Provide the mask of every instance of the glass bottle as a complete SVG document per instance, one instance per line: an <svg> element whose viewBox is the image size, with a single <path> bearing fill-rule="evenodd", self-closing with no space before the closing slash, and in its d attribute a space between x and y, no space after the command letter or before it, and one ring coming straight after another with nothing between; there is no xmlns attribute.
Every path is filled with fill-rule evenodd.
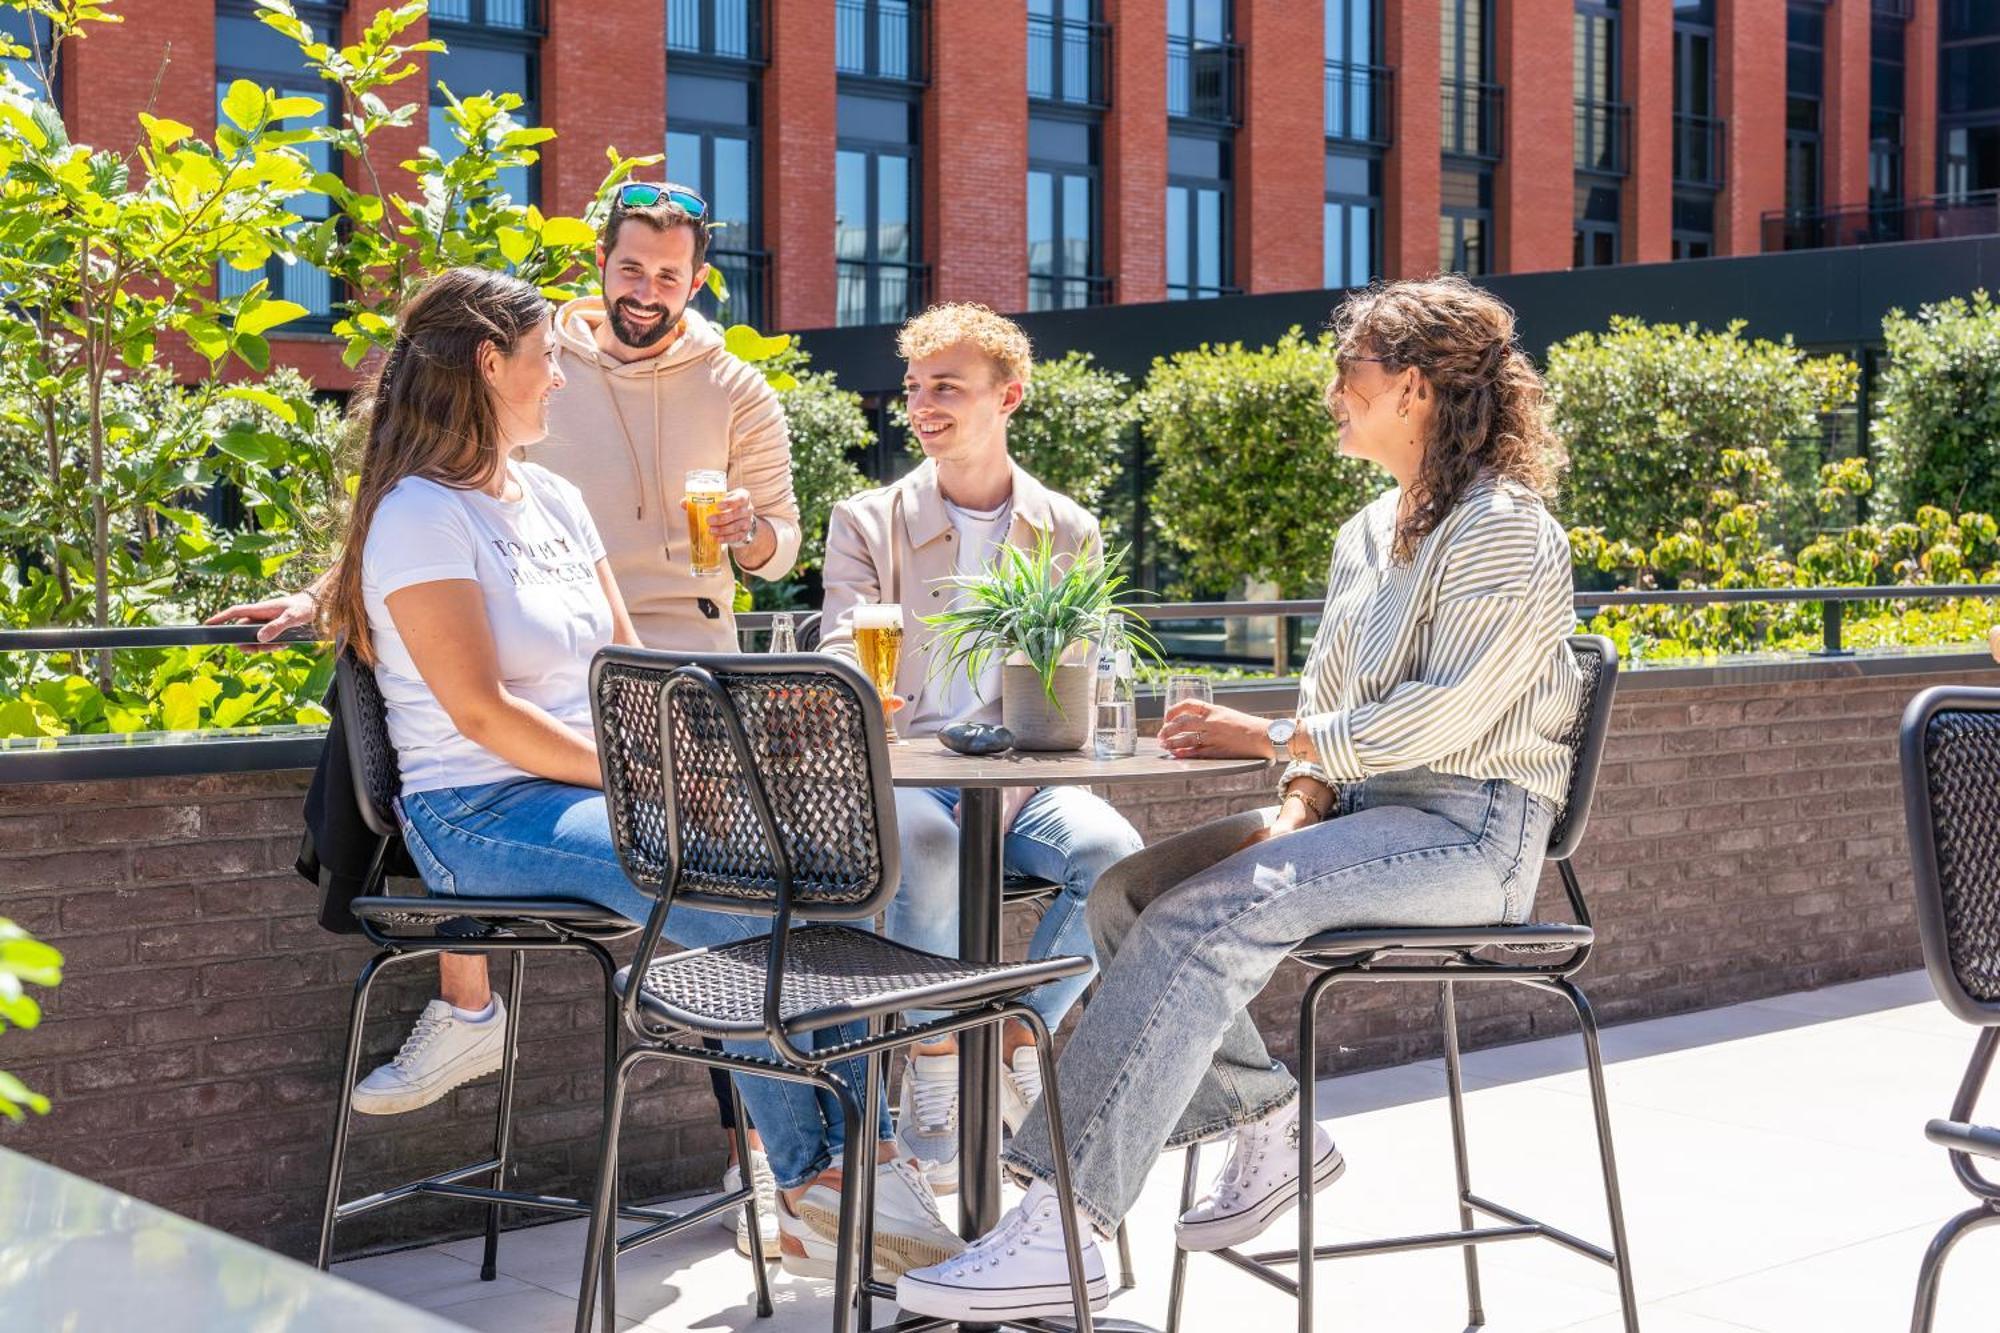
<svg viewBox="0 0 2000 1333"><path fill-rule="evenodd" d="M773 614L768 652L775 654L793 654L797 652L796 633L792 613L780 612Z"/></svg>
<svg viewBox="0 0 2000 1333"><path fill-rule="evenodd" d="M1098 760L1134 755L1137 747L1136 684L1133 657L1120 614L1114 612L1108 615L1097 645L1093 738L1092 753Z"/></svg>

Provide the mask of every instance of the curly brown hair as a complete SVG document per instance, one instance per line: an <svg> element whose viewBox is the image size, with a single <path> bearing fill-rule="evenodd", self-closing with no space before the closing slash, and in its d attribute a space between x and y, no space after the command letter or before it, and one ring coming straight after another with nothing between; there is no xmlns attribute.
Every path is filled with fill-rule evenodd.
<svg viewBox="0 0 2000 1333"><path fill-rule="evenodd" d="M1433 428L1417 479L1409 486L1397 523L1393 556L1407 563L1424 537L1438 526L1468 488L1484 478L1516 481L1549 505L1568 458L1550 425L1545 382L1518 344L1512 309L1459 274L1378 284L1348 297L1334 314L1332 325L1340 358L1376 357L1391 374L1415 366L1435 400Z"/></svg>

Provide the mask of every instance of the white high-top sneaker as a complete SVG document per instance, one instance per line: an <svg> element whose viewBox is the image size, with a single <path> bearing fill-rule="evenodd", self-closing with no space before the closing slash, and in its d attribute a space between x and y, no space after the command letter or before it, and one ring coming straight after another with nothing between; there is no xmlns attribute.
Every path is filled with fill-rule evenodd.
<svg viewBox="0 0 2000 1333"><path fill-rule="evenodd" d="M1179 1247L1191 1251L1211 1251L1238 1246L1252 1239L1295 1205L1297 1196L1299 1133L1298 1104L1296 1100L1256 1121L1236 1129L1228 1159L1213 1188L1179 1219L1176 1226ZM1327 1131L1314 1124L1314 1193L1338 1179L1346 1167Z"/></svg>
<svg viewBox="0 0 2000 1333"><path fill-rule="evenodd" d="M905 1065L894 1136L899 1154L919 1160L932 1190L942 1194L957 1190L959 1178L959 1058L957 1054L927 1055L912 1053Z"/></svg>
<svg viewBox="0 0 2000 1333"><path fill-rule="evenodd" d="M978 1322L1058 1316L1074 1312L1057 1195L1045 1182L1035 1181L1020 1204L1006 1214L996 1228L952 1259L904 1274L897 1283L897 1303L903 1313L952 1320ZM1091 1309L1098 1312L1109 1302L1109 1287L1103 1261L1088 1223L1080 1218L1083 1266Z"/></svg>
<svg viewBox="0 0 2000 1333"><path fill-rule="evenodd" d="M355 1087L350 1101L354 1112L387 1116L415 1110L434 1102L465 1082L497 1071L502 1063L507 1013L498 995L492 996L493 1014L477 1023L460 1017L452 1005L439 998L429 1002L391 1062L375 1069Z"/></svg>
<svg viewBox="0 0 2000 1333"><path fill-rule="evenodd" d="M751 1151L751 1175L764 1257L768 1261L777 1259L779 1244L775 1179L765 1153L753 1147ZM737 1251L747 1257L751 1254L747 1222L740 1207L717 1215L717 1224L735 1233ZM742 1178L740 1163L731 1163L725 1171L720 1188L725 1193L741 1188Z"/></svg>
<svg viewBox="0 0 2000 1333"><path fill-rule="evenodd" d="M1031 1045L1018 1047L1009 1061L1003 1066L1000 1086L1002 1122L1007 1134L1015 1134L1042 1094L1041 1068L1036 1048Z"/></svg>

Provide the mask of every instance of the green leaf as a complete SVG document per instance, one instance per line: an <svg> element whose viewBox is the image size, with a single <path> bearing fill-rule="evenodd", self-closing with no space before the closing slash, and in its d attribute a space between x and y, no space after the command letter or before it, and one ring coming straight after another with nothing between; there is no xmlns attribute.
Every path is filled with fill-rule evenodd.
<svg viewBox="0 0 2000 1333"><path fill-rule="evenodd" d="M549 248L587 248L595 245L597 233L587 222L575 217L559 216L546 219L541 229L541 243Z"/></svg>
<svg viewBox="0 0 2000 1333"><path fill-rule="evenodd" d="M141 111L138 118L145 129L154 148L160 150L168 148L192 136L195 132L192 126L174 119L156 117Z"/></svg>
<svg viewBox="0 0 2000 1333"><path fill-rule="evenodd" d="M245 307L236 320L236 330L239 335L260 335L272 328L310 313L304 305L292 301L266 299Z"/></svg>
<svg viewBox="0 0 2000 1333"><path fill-rule="evenodd" d="M266 371L269 367L270 359L270 350L268 342L260 336L249 334L239 334L233 341L232 346L238 357L254 369L260 372Z"/></svg>
<svg viewBox="0 0 2000 1333"><path fill-rule="evenodd" d="M231 83L221 103L221 111L242 131L253 132L261 127L266 118L269 101L264 90L255 83L245 79L237 79Z"/></svg>
<svg viewBox="0 0 2000 1333"><path fill-rule="evenodd" d="M535 239L522 229L514 227L501 227L496 234L496 240L501 253L509 264L518 265L525 262L534 251L536 244Z"/></svg>
<svg viewBox="0 0 2000 1333"><path fill-rule="evenodd" d="M290 403L269 390L254 386L238 385L222 390L221 397L255 403L276 415L287 424L296 425L298 421L296 410Z"/></svg>
<svg viewBox="0 0 2000 1333"><path fill-rule="evenodd" d="M732 354L747 362L755 363L777 356L791 347L792 341L790 335L765 336L750 326L741 324L730 327L725 333L725 347Z"/></svg>
<svg viewBox="0 0 2000 1333"><path fill-rule="evenodd" d="M316 116L326 107L319 99L307 96L280 96L269 101L267 108L268 116L274 120Z"/></svg>

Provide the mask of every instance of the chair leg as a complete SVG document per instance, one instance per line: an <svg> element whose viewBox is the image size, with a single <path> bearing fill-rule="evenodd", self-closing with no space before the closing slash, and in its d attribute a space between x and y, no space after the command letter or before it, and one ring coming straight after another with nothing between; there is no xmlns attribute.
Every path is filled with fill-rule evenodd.
<svg viewBox="0 0 2000 1333"><path fill-rule="evenodd" d="M1938 1286L1944 1261L1957 1242L1972 1231L2000 1222L2000 1203L1988 1202L1955 1216L1937 1233L1927 1250L1920 1268L1910 1333L1929 1333L1934 1317Z"/></svg>
<svg viewBox="0 0 2000 1333"><path fill-rule="evenodd" d="M1021 1005L1014 1015L1029 1025L1035 1044L1047 1110L1046 1121L1061 1223L1067 1256L1074 1318L1073 1333L1093 1333L1094 1326L1089 1289L1082 1258L1082 1247L1086 1240L1078 1223L1057 1093L1057 1067L1051 1034L1039 1014Z"/></svg>
<svg viewBox="0 0 2000 1333"><path fill-rule="evenodd" d="M517 949L511 954L501 1073L498 1094L494 1156L496 1165L492 1178L493 1188L505 1190L511 1137L511 1126L516 1077L519 1028L525 956ZM497 1251L503 1206L496 1202L488 1206L481 1280L494 1281L497 1275Z"/></svg>
<svg viewBox="0 0 2000 1333"><path fill-rule="evenodd" d="M1188 1252L1176 1244L1172 1261L1166 1333L1179 1333L1188 1257ZM1199 1165L1200 1143L1190 1143L1185 1150L1185 1167L1178 1216L1183 1215L1193 1206Z"/></svg>
<svg viewBox="0 0 2000 1333"><path fill-rule="evenodd" d="M874 1257L874 1188L879 1145L876 1111L883 1088L884 1058L880 1051L866 1057L861 1119L865 1127L864 1176L862 1181L850 1181L847 1187L865 1183L860 1217L858 1303L858 1327L864 1331L873 1327L873 1298L867 1287L875 1272ZM881 1020L870 1020L867 1029L870 1038L881 1033Z"/></svg>
<svg viewBox="0 0 2000 1333"><path fill-rule="evenodd" d="M1133 1289L1136 1285L1128 1227L1125 1221L1121 1220L1116 1234L1116 1238L1120 1270L1120 1292Z"/></svg>
<svg viewBox="0 0 2000 1333"><path fill-rule="evenodd" d="M385 950L371 958L357 977L351 1009L343 1073L340 1088L316 1261L316 1266L324 1272L330 1268L333 1239L352 1114L351 1102L358 1075L368 1001L374 980L384 963L400 955Z"/></svg>
<svg viewBox="0 0 2000 1333"><path fill-rule="evenodd" d="M751 1167L751 1149L748 1138L747 1118L735 1080L731 1077L729 1084L732 1107L732 1128L737 1159L742 1165L743 1179L750 1192L743 1205L749 1243L757 1312L760 1317L769 1317L772 1313L768 1268L761 1237L760 1220L755 1193L755 1179Z"/></svg>
<svg viewBox="0 0 2000 1333"><path fill-rule="evenodd" d="M1607 1090L1594 1011L1582 991L1564 977L1553 983L1556 990L1567 998L1577 1015L1585 1049L1601 1163L1615 1266L1626 1333L1639 1333L1638 1308L1631 1271L1627 1234L1610 1124Z"/></svg>
<svg viewBox="0 0 2000 1333"><path fill-rule="evenodd" d="M1312 1333L1314 1325L1316 1191L1312 1188L1316 1111L1316 1078L1317 1062L1316 1013L1323 992L1340 974L1326 972L1309 984L1301 1001L1298 1047L1299 1125L1298 1224L1298 1333Z"/></svg>
<svg viewBox="0 0 2000 1333"><path fill-rule="evenodd" d="M1446 1076L1461 1229L1472 1230L1476 1220L1467 1200L1471 1192L1469 1157L1464 1111L1462 1074L1453 982L1447 980L1440 983L1440 1005L1444 1035ZM1476 1245L1462 1246L1467 1298L1467 1327L1478 1328L1485 1324Z"/></svg>
<svg viewBox="0 0 2000 1333"><path fill-rule="evenodd" d="M606 1096L596 1191L581 1271L574 1333L590 1333L594 1308L601 1293L603 1305L603 1333L612 1333L615 1326L615 1289L617 1253L618 1149L626 1082L631 1070L642 1060L645 1052L633 1051L607 1071Z"/></svg>
<svg viewBox="0 0 2000 1333"><path fill-rule="evenodd" d="M829 1073L825 1076L839 1103L843 1121L842 1181L834 1280L832 1333L854 1333L857 1307L859 1247L863 1231L864 1207L873 1182L873 1162L864 1159L863 1152L872 1152L873 1135L859 1111L855 1091L837 1076Z"/></svg>

